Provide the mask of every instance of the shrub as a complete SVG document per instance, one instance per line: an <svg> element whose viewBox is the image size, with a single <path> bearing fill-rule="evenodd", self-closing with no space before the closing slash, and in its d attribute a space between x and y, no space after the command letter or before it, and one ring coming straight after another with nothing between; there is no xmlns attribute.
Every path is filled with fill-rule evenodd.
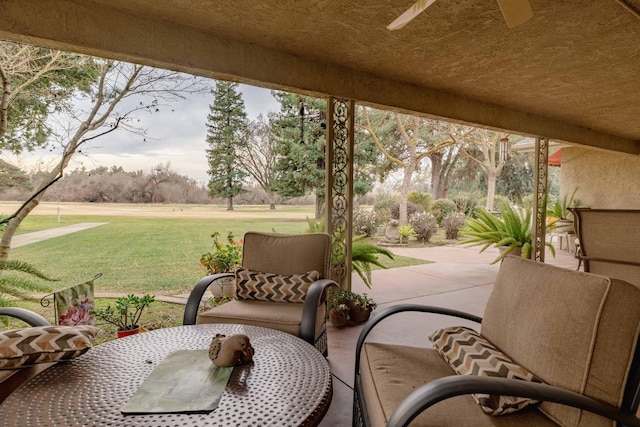
<svg viewBox="0 0 640 427"><path fill-rule="evenodd" d="M417 205L421 206L425 212L429 212L431 208L431 205L433 201L433 197L432 194L425 192L411 192L407 197L407 201Z"/></svg>
<svg viewBox="0 0 640 427"><path fill-rule="evenodd" d="M458 234L460 229L464 226L466 217L464 213L460 212L448 214L443 220L442 225L445 229L445 238L448 240L454 240L458 238Z"/></svg>
<svg viewBox="0 0 640 427"><path fill-rule="evenodd" d="M423 212L423 210L422 206L409 202L407 202L407 216L409 216L415 213L419 212ZM391 209L391 218L395 219L399 219L399 215L400 205L399 203L395 203Z"/></svg>
<svg viewBox="0 0 640 427"><path fill-rule="evenodd" d="M394 194L386 193L382 193L377 197L376 201L373 206L373 209L376 213L379 221L386 224L391 217L391 208L398 202L399 196Z"/></svg>
<svg viewBox="0 0 640 427"><path fill-rule="evenodd" d="M430 213L419 212L413 214L409 217L409 221L414 231L416 238L423 243L429 242L429 241L432 236L437 230L436 219L434 215Z"/></svg>
<svg viewBox="0 0 640 427"><path fill-rule="evenodd" d="M378 217L376 212L370 209L360 208L355 208L353 214L353 233L357 235L365 234L368 237L372 237L375 233L377 229L378 221Z"/></svg>
<svg viewBox="0 0 640 427"><path fill-rule="evenodd" d="M454 201L447 199L436 199L433 203L431 208L432 212L435 217L437 223L440 227L442 224L442 220L449 214L459 211Z"/></svg>
<svg viewBox="0 0 640 427"><path fill-rule="evenodd" d="M209 274L222 273L234 271L235 267L239 266L242 258L242 240L235 241L233 232L229 231L227 237L227 243L219 241L220 236L219 232L214 232L211 236L213 239L214 251L203 254L200 260L200 265L206 269Z"/></svg>
<svg viewBox="0 0 640 427"><path fill-rule="evenodd" d="M494 211L501 211L503 206L506 204L510 205L510 202L508 198L504 196L499 195L495 195L494 198ZM481 198L478 203L480 207L482 207L486 208L487 199L486 195L485 197Z"/></svg>
<svg viewBox="0 0 640 427"><path fill-rule="evenodd" d="M478 205L478 200L479 198L476 194L467 192L460 192L451 198L454 202L456 204L458 212L462 212L465 215L470 215Z"/></svg>

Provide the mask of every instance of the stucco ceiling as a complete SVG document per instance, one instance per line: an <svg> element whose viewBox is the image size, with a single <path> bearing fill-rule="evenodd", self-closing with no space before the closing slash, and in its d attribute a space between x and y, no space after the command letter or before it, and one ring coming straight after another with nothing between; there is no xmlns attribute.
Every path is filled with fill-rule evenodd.
<svg viewBox="0 0 640 427"><path fill-rule="evenodd" d="M412 4L414 0L267 0L260 2L245 0L4 0L0 4L0 37L171 67L210 76L231 78L271 87L293 89L309 93L343 96L371 105L385 105L398 110L411 111L535 135L638 154L640 137L640 19L614 0L530 0L534 15L526 24L510 30L505 24L496 0L439 0L401 30L390 32L384 27ZM218 55L217 59L206 61L199 56ZM629 0L636 9L640 9L640 0Z"/></svg>

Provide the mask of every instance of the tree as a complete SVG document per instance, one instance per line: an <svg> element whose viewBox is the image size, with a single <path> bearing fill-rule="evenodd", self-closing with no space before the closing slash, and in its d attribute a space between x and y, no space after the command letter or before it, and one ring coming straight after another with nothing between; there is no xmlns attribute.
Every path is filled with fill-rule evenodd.
<svg viewBox="0 0 640 427"><path fill-rule="evenodd" d="M272 132L275 137L277 158L274 188L282 197L298 197L314 191L316 199L315 219L319 220L322 216L325 202L325 184L326 114L327 104L324 99L304 96L296 94L273 91L273 96L281 103L281 110L272 117ZM368 139L361 139L357 140L354 147L353 160L354 173L353 191L355 195L364 195L373 188L378 152L372 141Z"/></svg>
<svg viewBox="0 0 640 427"><path fill-rule="evenodd" d="M11 188L20 187L28 189L31 188L31 183L29 178L21 169L1 159L0 160L0 192L3 192Z"/></svg>
<svg viewBox="0 0 640 427"><path fill-rule="evenodd" d="M280 112L276 113L271 121L273 135L275 135L277 160L275 166L275 175L274 188L282 197L300 197L311 191L315 192L316 201L315 218L320 220L325 199L325 186L326 104L326 100L290 93L274 91L271 93L281 105Z"/></svg>
<svg viewBox="0 0 640 427"><path fill-rule="evenodd" d="M401 196L400 200L399 219L401 224L407 224L407 197L409 193L414 172L419 168L422 161L430 155L456 143L455 139L450 135L440 132L438 122L418 117L389 112L375 111L364 106L357 117L358 121L357 126L369 136L384 156L386 161L381 170L383 176L394 170L402 169L403 175L400 191Z"/></svg>
<svg viewBox="0 0 640 427"><path fill-rule="evenodd" d="M266 193L269 201L270 210L275 210L275 198L276 194L274 189L275 173L275 165L277 160L277 156L275 148L275 140L270 123L265 119L263 115L259 115L255 121L249 122L247 144L240 147L239 150L238 161L244 171L251 176Z"/></svg>
<svg viewBox="0 0 640 427"><path fill-rule="evenodd" d="M487 180L487 200L485 208L489 211L494 211L494 201L497 177L499 176L504 168L509 140L508 134L480 128L470 128L473 129L464 136L464 142L466 146L461 149L466 157L477 164L481 169L485 175Z"/></svg>
<svg viewBox="0 0 640 427"><path fill-rule="evenodd" d="M135 127L135 117L137 113L157 111L161 106L160 101L169 101L182 97L182 93L202 90L198 79L175 72L155 69L138 65L94 58L86 65L94 68L90 74L98 76L96 80L73 92L73 102L55 104L55 111L50 111L59 127L55 132L51 131L52 146L60 151L60 159L54 167L44 173L42 182L37 185L33 193L14 214L3 220L8 225L0 240L0 260L7 259L12 238L19 225L37 205L45 192L64 175L64 171L75 154L91 147L91 142L120 129L143 134L145 130ZM134 97L142 101L123 102Z"/></svg>
<svg viewBox="0 0 640 427"><path fill-rule="evenodd" d="M61 108L78 90L86 90L90 82L96 79L96 71L91 57L16 43L0 41L0 151L7 150L17 153L45 145L51 130L47 120L52 110Z"/></svg>
<svg viewBox="0 0 640 427"><path fill-rule="evenodd" d="M227 201L227 210L233 210L233 197L243 192L242 181L248 175L240 168L239 151L247 145L247 121L244 102L238 90L238 83L218 81L213 92L214 102L210 107L210 113L207 118L207 142L209 146L207 153L210 179L208 187L210 196L215 197L225 197Z"/></svg>
<svg viewBox="0 0 640 427"><path fill-rule="evenodd" d="M522 204L522 201L525 196L532 193L534 189L533 168L533 164L531 160L531 153L510 152L506 161L503 172L496 183L496 189L497 193L508 197L519 204Z"/></svg>

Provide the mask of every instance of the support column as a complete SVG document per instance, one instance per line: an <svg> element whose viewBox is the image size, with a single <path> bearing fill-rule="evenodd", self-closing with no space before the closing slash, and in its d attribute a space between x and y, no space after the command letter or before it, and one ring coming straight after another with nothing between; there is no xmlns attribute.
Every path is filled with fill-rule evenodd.
<svg viewBox="0 0 640 427"><path fill-rule="evenodd" d="M548 158L549 142L548 138L537 137L535 149L536 157L535 161L534 178L535 194L533 210L533 221L531 258L540 262L544 262L545 249L546 223L547 180L548 170Z"/></svg>
<svg viewBox="0 0 640 427"><path fill-rule="evenodd" d="M352 234L353 188L354 117L355 113L355 103L351 100L330 97L327 104L327 115L326 174L326 230L332 236L331 271L331 278L339 284L344 289L351 290L351 256Z"/></svg>

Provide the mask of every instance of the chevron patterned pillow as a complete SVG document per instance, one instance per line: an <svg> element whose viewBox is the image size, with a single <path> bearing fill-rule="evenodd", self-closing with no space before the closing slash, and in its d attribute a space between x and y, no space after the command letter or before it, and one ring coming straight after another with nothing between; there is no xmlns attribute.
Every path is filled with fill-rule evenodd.
<svg viewBox="0 0 640 427"><path fill-rule="evenodd" d="M88 325L80 326L47 326L31 327L0 332L0 369L14 369L36 364L69 360L86 352L91 348L98 331L96 327Z"/></svg>
<svg viewBox="0 0 640 427"><path fill-rule="evenodd" d="M542 383L543 382L526 369L518 365L496 347L474 330L466 327L458 326L441 329L434 332L429 339L440 354L454 370L458 375L472 375L509 378ZM473 394L474 399L478 402L484 412L490 415L501 415L516 412L530 405L538 403L537 400L526 398L508 396L481 394Z"/></svg>
<svg viewBox="0 0 640 427"><path fill-rule="evenodd" d="M306 273L293 275L278 275L269 273L255 272L242 267L238 267L235 272L236 278L236 289L235 298L241 300L258 300L276 302L303 303L306 295L311 284L320 278L318 271L311 271Z"/></svg>

